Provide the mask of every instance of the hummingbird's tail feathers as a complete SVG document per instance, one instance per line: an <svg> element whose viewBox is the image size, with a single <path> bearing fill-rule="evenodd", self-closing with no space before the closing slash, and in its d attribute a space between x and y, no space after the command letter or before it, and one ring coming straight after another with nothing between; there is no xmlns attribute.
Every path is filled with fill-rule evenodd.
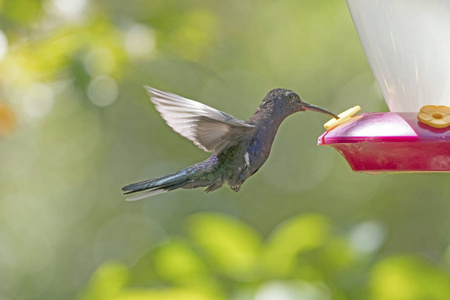
<svg viewBox="0 0 450 300"><path fill-rule="evenodd" d="M221 187L224 182L220 179L218 183L217 177L215 180L210 179L211 174L209 169L200 167L201 164L197 164L192 166L168 175L139 182L128 185L122 188L124 195L134 193L143 192L125 199L128 201L135 201L160 194L180 188L191 189L201 187L208 187L205 192L213 191Z"/></svg>
<svg viewBox="0 0 450 300"><path fill-rule="evenodd" d="M164 193L170 191L180 188L194 188L199 186L193 185L194 183L195 185L195 180L191 179L190 180L186 180L177 184L173 182L168 184L169 185L161 186L157 187L153 189L147 190L134 196L132 196L126 199L126 201L135 201L150 197ZM128 194L133 193L135 192L128 192L124 194Z"/></svg>
<svg viewBox="0 0 450 300"><path fill-rule="evenodd" d="M134 201L153 196L175 189L179 188L191 183L193 180L189 178L189 168L164 176L147 180L140 182L131 184L121 188L125 195L129 194L134 193L145 191L146 192L127 198L127 201Z"/></svg>
<svg viewBox="0 0 450 300"><path fill-rule="evenodd" d="M172 185L177 185L184 182L184 181L188 180L187 175L184 168L184 170L164 176L143 181L131 184L121 188L125 195L128 194L142 191L152 189L157 189L164 188L168 187Z"/></svg>
<svg viewBox="0 0 450 300"><path fill-rule="evenodd" d="M152 190L141 193L130 197L126 198L126 201L137 201L146 198L161 194L166 192L169 190L161 189L155 189L157 190Z"/></svg>
<svg viewBox="0 0 450 300"><path fill-rule="evenodd" d="M222 186L224 182L217 167L217 157L213 154L209 159L168 175L139 182L128 185L122 188L125 195L133 193L143 192L126 199L129 201L134 201L160 194L165 192L174 190L179 188L190 189L202 187L207 187L206 192L214 191Z"/></svg>

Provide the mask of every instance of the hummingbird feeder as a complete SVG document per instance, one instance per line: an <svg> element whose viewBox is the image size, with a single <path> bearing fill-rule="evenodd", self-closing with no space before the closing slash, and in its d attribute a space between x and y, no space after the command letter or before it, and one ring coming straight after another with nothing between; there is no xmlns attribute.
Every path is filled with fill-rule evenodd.
<svg viewBox="0 0 450 300"><path fill-rule="evenodd" d="M381 0L346 0L360 40L378 85L391 112L366 113L352 117L358 107L349 110L339 115L340 120L332 120L325 125L327 131L319 137L318 144L331 146L344 156L354 171L373 173L386 172L450 172L450 0L413 0L403 1Z"/></svg>

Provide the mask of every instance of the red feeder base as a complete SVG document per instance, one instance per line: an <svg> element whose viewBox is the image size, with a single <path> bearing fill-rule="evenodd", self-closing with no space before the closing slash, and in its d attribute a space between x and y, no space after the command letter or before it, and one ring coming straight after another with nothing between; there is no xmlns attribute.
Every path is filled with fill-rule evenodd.
<svg viewBox="0 0 450 300"><path fill-rule="evenodd" d="M363 114L344 124L323 134L318 141L318 145L330 145L343 155L354 171L371 173L388 172L450 172L450 128L439 129L420 123L417 119L417 113L371 113Z"/></svg>

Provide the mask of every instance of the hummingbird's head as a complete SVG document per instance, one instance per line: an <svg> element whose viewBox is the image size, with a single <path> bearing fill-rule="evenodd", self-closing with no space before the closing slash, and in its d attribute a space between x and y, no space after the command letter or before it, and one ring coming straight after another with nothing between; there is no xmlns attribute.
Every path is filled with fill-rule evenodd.
<svg viewBox="0 0 450 300"><path fill-rule="evenodd" d="M315 111L327 114L337 119L340 117L331 112L322 108L308 103L301 99L299 95L294 92L290 90L284 89L274 89L268 93L264 100L262 104L273 105L279 111L283 111L288 115L296 112L303 111Z"/></svg>

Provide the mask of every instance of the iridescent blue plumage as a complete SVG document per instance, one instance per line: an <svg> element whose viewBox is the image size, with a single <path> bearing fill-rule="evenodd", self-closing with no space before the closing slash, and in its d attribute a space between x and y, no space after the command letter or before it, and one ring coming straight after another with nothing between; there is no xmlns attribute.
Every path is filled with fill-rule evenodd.
<svg viewBox="0 0 450 300"><path fill-rule="evenodd" d="M253 116L245 122L237 119L232 116L195 101L184 98L177 95L146 87L157 109L166 121L168 125L183 136L191 140L202 149L213 153L208 159L174 173L164 176L128 185L123 188L124 194L143 192L136 196L132 196L127 200L137 200L180 188L188 189L200 187L206 187L205 192L213 191L221 187L225 184L231 187L234 191L238 191L245 180L259 170L268 158L274 138L281 123L287 116L299 111L312 110L331 115L337 119L336 115L319 107L306 103L294 92L284 89L274 89L268 93Z"/></svg>

